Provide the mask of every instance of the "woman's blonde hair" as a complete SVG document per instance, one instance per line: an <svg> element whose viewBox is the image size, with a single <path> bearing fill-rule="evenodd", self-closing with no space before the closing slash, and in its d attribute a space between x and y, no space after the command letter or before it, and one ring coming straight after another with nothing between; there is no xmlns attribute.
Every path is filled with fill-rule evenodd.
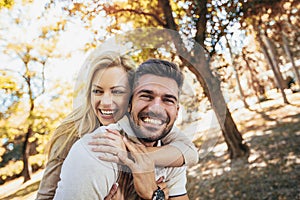
<svg viewBox="0 0 300 200"><path fill-rule="evenodd" d="M85 134L93 131L101 125L98 119L93 110L91 103L91 87L93 78L95 74L98 70L110 67L114 67L118 66L123 68L128 74L128 79L130 87L132 87L132 79L135 69L135 65L133 61L129 56L125 55L119 55L121 54L116 52L110 51L103 51L99 48L93 51L87 58L84 63L81 69L80 77L77 81L77 85L75 88L75 95L74 99L79 98L80 104L76 106L72 112L67 116L57 128L54 133L50 141L48 156L50 153L52 158L60 158L64 159L74 142ZM60 148L55 150L55 152L52 152L52 147L58 140L61 141ZM58 139L62 137L62 141ZM85 73L85 75L81 74L82 73Z"/></svg>

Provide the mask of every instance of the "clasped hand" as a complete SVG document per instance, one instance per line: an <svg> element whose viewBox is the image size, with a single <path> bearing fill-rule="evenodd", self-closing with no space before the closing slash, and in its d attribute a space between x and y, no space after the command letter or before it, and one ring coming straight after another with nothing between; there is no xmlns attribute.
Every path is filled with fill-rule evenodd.
<svg viewBox="0 0 300 200"><path fill-rule="evenodd" d="M139 196L145 199L151 199L153 193L157 188L157 186L164 190L166 198L167 200L168 196L168 189L166 183L162 181L165 178L161 177L155 182L155 166L153 160L148 155L147 148L142 144L137 144L130 141L124 136L123 136L116 130L107 129L107 133L95 134L92 141L88 144L92 146L92 152L102 152L103 154L96 156L101 160L112 162L128 166L132 172L133 176L134 186L136 191Z"/></svg>

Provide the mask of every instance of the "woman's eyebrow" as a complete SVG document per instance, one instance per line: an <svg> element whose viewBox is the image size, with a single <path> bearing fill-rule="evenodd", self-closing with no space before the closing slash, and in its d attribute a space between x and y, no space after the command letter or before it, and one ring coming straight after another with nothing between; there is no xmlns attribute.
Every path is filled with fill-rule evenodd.
<svg viewBox="0 0 300 200"><path fill-rule="evenodd" d="M127 87L122 85L117 85L112 87L111 88L111 89L120 88L120 87L126 89L127 89ZM93 84L94 87L102 89L102 87L96 84Z"/></svg>
<svg viewBox="0 0 300 200"><path fill-rule="evenodd" d="M101 87L95 84L91 85L98 88L102 88Z"/></svg>

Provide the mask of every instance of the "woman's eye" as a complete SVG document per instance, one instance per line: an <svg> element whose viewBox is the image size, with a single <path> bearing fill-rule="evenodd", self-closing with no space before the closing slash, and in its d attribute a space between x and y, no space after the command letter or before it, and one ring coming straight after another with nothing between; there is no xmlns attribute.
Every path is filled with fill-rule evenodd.
<svg viewBox="0 0 300 200"><path fill-rule="evenodd" d="M100 90L98 89L94 89L91 91L95 94L99 94L104 93Z"/></svg>
<svg viewBox="0 0 300 200"><path fill-rule="evenodd" d="M127 93L125 91L121 90L113 90L112 93L115 94L122 94Z"/></svg>

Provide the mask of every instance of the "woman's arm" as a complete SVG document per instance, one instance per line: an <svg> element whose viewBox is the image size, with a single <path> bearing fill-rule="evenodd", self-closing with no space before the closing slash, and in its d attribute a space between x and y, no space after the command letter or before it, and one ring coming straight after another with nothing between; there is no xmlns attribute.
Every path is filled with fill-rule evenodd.
<svg viewBox="0 0 300 200"><path fill-rule="evenodd" d="M59 183L60 177L59 179L61 169L64 159L60 158L55 155L62 143L62 139L58 139L53 145L44 171L43 176L40 183L36 199L39 200L49 199L53 199L57 186L58 181Z"/></svg>
<svg viewBox="0 0 300 200"><path fill-rule="evenodd" d="M156 166L169 167L178 167L184 165L195 165L198 161L198 154L197 150L195 146L189 138L177 128L173 128L171 132L162 140L164 146L160 147L147 147L147 151L150 157L154 162ZM112 130L107 129L108 132L104 134L97 134L93 136L94 140L89 143L92 147L92 151L97 152L104 152L111 153L116 152L122 149L125 151L124 146L121 135L118 131ZM111 162L119 162L118 157L112 155L108 157L101 157L101 159Z"/></svg>
<svg viewBox="0 0 300 200"><path fill-rule="evenodd" d="M57 156L57 151L59 151L62 145L65 141L67 137L61 136L55 142L52 146L51 150L49 154L48 161L45 168L44 173L39 186L36 199L39 200L49 199L53 199L56 191L57 185L60 179L60 174L62 165L69 151L69 150L73 144L78 139L75 139L71 140L69 144L67 144L65 150L61 152Z"/></svg>
<svg viewBox="0 0 300 200"><path fill-rule="evenodd" d="M173 157L173 161L178 159L178 152L180 152L180 154L183 158L184 159L184 163L183 164L187 166L194 165L198 162L199 158L199 154L196 147L195 146L191 139L186 136L183 132L176 127L173 127L171 131L167 136L162 139L162 143L167 147L162 147L164 148L168 148L165 153L169 153L167 152L173 149L169 147L177 148L177 151L174 150L175 153L169 157L167 159L165 162L170 162ZM177 165L173 167L178 167L178 165ZM161 163L164 164L166 163Z"/></svg>
<svg viewBox="0 0 300 200"><path fill-rule="evenodd" d="M60 172L63 161L62 161L58 159L51 159L47 164L44 173L39 186L36 199L39 200L49 199L53 199L57 186L59 179Z"/></svg>

